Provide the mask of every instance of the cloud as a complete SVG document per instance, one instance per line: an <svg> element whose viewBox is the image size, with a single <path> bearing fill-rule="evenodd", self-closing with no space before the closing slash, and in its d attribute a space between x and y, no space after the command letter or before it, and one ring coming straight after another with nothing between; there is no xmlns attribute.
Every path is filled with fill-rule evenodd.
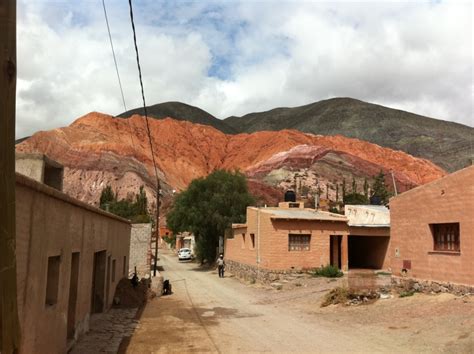
<svg viewBox="0 0 474 354"><path fill-rule="evenodd" d="M147 103L152 104L172 100L180 101L199 106L220 118L284 106L296 106L331 97L348 96L437 118L473 125L473 105L472 4L465 2L440 2L378 3L274 1L254 2L182 2L156 1L136 3L135 16ZM73 3L28 1L24 0L18 4L18 56L17 137L70 124L77 117L91 111L119 114L124 110L118 86L101 4L84 0ZM127 4L108 0L106 4L128 110L140 106L141 100Z"/></svg>

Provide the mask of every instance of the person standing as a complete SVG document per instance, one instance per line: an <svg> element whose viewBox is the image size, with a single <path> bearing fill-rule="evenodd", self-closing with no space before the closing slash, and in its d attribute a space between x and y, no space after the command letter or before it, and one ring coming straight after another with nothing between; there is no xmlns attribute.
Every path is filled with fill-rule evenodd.
<svg viewBox="0 0 474 354"><path fill-rule="evenodd" d="M221 253L217 261L219 277L223 278L224 276L225 266L225 262Z"/></svg>

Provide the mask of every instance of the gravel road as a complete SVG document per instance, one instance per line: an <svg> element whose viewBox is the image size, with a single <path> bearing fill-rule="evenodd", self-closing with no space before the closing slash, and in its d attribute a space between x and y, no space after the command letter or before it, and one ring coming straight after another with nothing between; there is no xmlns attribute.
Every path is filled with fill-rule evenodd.
<svg viewBox="0 0 474 354"><path fill-rule="evenodd" d="M368 340L366 334L362 335L351 329L351 323L342 324L323 320L314 314L290 306L291 298L284 301L272 301L272 291L248 287L232 277L219 278L215 271L201 271L195 263L178 263L176 255L162 254L160 265L165 269L162 273L166 279L170 279L174 294L156 299L147 304L140 318L140 323L128 345L127 352L131 353L202 352L219 352L223 353L242 352L331 352L336 353L349 352L353 353L386 352L400 352L401 346L395 341L388 341L378 337Z"/></svg>

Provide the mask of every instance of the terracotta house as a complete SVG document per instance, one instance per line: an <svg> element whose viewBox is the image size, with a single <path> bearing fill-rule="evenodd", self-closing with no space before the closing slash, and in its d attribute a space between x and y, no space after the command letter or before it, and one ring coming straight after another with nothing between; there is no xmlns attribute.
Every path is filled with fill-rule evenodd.
<svg viewBox="0 0 474 354"><path fill-rule="evenodd" d="M256 278L265 280L269 273L288 272L301 269L308 269L329 264L334 265L346 271L351 265L358 267L381 268L385 266L385 255L388 247L389 229L389 223L381 224L378 217L374 217L371 222L361 218L358 224L350 224L350 220L356 220L353 215L348 217L341 215L317 210L304 208L303 203L295 202L285 202L279 204L279 208L265 208L247 207L247 222L243 224L233 224L231 236L225 238L225 255L228 266L232 272L246 274ZM381 246L380 255L369 262L359 255L370 245ZM388 215L388 210L384 210L384 216ZM357 206L360 211L365 206Z"/></svg>
<svg viewBox="0 0 474 354"><path fill-rule="evenodd" d="M403 275L411 278L469 285L474 285L474 166L470 166L431 183L408 191L390 200L391 226L390 264L394 275Z"/></svg>

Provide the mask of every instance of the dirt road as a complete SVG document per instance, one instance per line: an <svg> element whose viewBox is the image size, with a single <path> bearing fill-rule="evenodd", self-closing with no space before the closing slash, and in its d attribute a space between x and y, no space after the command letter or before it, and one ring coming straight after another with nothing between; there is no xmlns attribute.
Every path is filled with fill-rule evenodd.
<svg viewBox="0 0 474 354"><path fill-rule="evenodd" d="M474 328L474 322L469 321L474 307L472 302L460 311L467 316L459 325L465 332L459 332L460 342L453 343L449 335L442 344L439 339L430 343L429 337L419 337L420 341L412 340L416 334L409 319L401 324L393 323L391 327L381 323L379 327L361 323L364 317L370 318L371 305L355 312L356 320L352 321L351 310L331 309L319 309L320 293L306 289L284 293L273 290L266 290L247 286L233 278L219 279L215 271L202 271L193 263L179 263L175 255L161 255L164 277L171 280L174 293L170 296L161 297L148 303L143 312L139 324L128 345L127 353L201 352L219 352L223 353L242 352L338 352L364 353L383 352L469 352L474 347L470 331ZM384 309L379 307L372 315L375 323L383 316ZM425 323L431 317L426 313ZM339 310L343 311L340 317L336 314ZM454 318L450 326L456 326ZM444 331L442 327L436 333Z"/></svg>

